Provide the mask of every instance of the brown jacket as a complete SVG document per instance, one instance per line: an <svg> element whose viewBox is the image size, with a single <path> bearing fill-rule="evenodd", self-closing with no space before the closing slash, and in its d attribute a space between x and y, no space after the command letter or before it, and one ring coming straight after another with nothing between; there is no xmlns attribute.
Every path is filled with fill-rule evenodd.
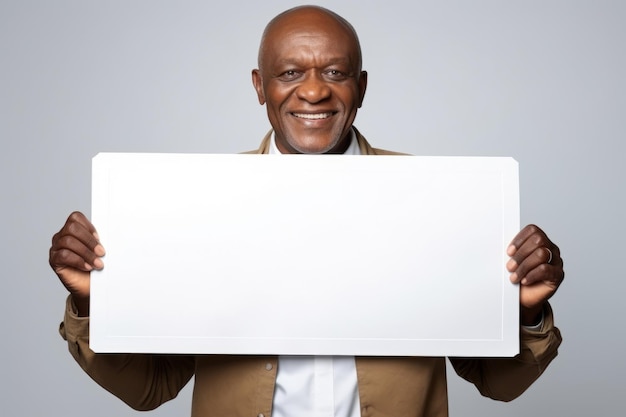
<svg viewBox="0 0 626 417"><path fill-rule="evenodd" d="M61 335L67 340L70 352L79 364L96 382L134 408L142 410L152 409L175 397L195 374L192 410L192 417L255 417L270 417L278 362L276 356L178 355L96 354L89 349L89 318L78 318L69 297L64 320L60 328ZM356 357L356 365L362 417L446 417L448 413L445 358L437 357ZM521 353L514 358L481 359L449 358L458 375L475 384L483 395L506 402L520 395L544 370L556 355L561 339L558 329L554 327L551 309L547 306L541 331L521 330ZM362 154L370 155L393 154L397 153L372 148L357 130L357 138ZM259 149L249 153L268 153L271 131L264 139Z"/></svg>

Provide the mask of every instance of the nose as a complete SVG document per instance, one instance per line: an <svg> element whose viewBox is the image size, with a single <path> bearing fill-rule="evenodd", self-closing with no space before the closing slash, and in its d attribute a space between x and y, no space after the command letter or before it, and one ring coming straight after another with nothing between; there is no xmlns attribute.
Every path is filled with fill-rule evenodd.
<svg viewBox="0 0 626 417"><path fill-rule="evenodd" d="M331 89L321 75L315 72L311 72L306 74L306 75L298 87L296 93L299 98L310 103L318 103L330 97L331 93Z"/></svg>

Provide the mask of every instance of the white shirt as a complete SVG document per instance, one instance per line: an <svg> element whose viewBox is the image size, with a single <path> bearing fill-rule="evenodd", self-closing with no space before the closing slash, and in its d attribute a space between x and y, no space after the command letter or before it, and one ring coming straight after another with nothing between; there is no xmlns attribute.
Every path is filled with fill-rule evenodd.
<svg viewBox="0 0 626 417"><path fill-rule="evenodd" d="M279 356L275 391L274 395L272 417L360 417L360 405L358 391L355 358L350 356ZM352 131L350 145L344 154L353 155L361 155L354 131ZM268 153L272 154L280 154L273 135Z"/></svg>

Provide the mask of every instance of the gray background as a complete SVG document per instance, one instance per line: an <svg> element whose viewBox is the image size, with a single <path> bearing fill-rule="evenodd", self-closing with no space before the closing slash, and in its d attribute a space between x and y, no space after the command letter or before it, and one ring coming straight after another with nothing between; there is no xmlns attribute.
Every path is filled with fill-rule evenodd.
<svg viewBox="0 0 626 417"><path fill-rule="evenodd" d="M422 155L511 155L520 162L522 223L539 223L561 247L566 263L567 279L552 303L565 339L558 358L544 375L523 397L507 405L481 398L472 386L451 375L449 379L451 416L521 416L532 415L605 416L623 414L625 386L623 313L624 199L625 66L626 1L346 1L322 2L354 23L363 44L365 69L369 71L369 90L356 123L374 145ZM134 416L139 415L97 386L74 364L57 332L66 293L46 263L50 238L73 209L90 212L90 160L98 151L184 152L234 152L254 148L269 126L250 83L250 71L256 64L256 49L264 25L275 14L296 4L287 1L243 2L174 1L88 1L2 0L0 7L0 175L2 198L0 226L2 282L2 367L1 414L5 416ZM149 415L157 416L189 415L191 383L179 398Z"/></svg>

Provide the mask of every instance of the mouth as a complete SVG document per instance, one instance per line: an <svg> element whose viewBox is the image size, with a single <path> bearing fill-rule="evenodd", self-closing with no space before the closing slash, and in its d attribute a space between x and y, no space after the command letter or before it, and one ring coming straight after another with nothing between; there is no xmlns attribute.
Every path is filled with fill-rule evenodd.
<svg viewBox="0 0 626 417"><path fill-rule="evenodd" d="M325 112L321 113L291 113L294 117L307 120L321 120L329 118L335 114L332 112Z"/></svg>

